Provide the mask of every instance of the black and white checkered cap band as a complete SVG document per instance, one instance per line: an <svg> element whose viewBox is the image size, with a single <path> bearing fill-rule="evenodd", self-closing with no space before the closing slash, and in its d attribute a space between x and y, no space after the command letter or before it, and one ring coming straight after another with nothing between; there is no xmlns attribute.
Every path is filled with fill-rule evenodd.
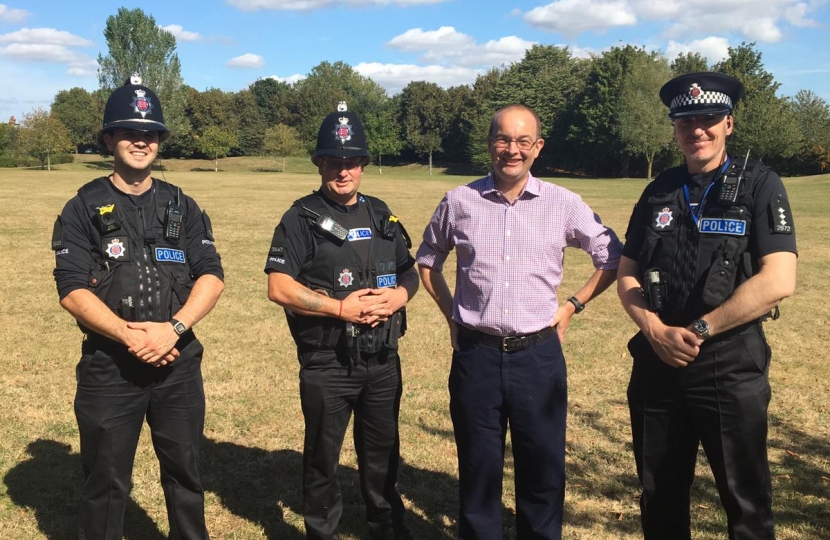
<svg viewBox="0 0 830 540"><path fill-rule="evenodd" d="M677 109L695 105L723 105L732 109L732 100L728 95L722 92L712 91L701 91L697 97L693 97L689 91L677 96L672 100L670 108L673 111Z"/></svg>

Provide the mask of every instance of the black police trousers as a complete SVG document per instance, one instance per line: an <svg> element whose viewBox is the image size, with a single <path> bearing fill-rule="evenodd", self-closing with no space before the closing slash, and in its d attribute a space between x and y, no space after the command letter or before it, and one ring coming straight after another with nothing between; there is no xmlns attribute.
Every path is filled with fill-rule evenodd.
<svg viewBox="0 0 830 540"><path fill-rule="evenodd" d="M754 324L741 332L724 337L716 336L704 343L697 358L685 368L672 368L659 359L642 333L638 333L628 344L635 361L628 391L634 451L642 492L640 503L642 526L646 540L690 540L690 489L693 482L698 449L701 443L711 468L727 518L728 537L732 540L774 540L770 470L767 457L767 411L771 393L768 378L770 353L760 324Z"/></svg>
<svg viewBox="0 0 830 540"><path fill-rule="evenodd" d="M358 363L351 362L344 353L329 350L319 351L297 351L300 362L300 395L305 424L303 460L303 511L307 540L333 540L338 538L337 527L343 511L343 502L337 474L341 448L352 412L354 412L354 444L358 461L360 488L366 507L366 517L372 538L387 540L409 538L403 523L404 507L396 486L400 455L399 444L398 419L402 387L399 357L394 349L375 354L362 353Z"/></svg>
<svg viewBox="0 0 830 540"><path fill-rule="evenodd" d="M133 465L140 434L145 417L151 431L152 441L160 466L160 476L166 502L171 540L208 540L204 514L204 499L199 470L199 447L204 427L205 399L200 367L204 347L189 331L179 340L180 357L169 367L156 368L143 364L119 344L99 337L85 340L82 349L82 357L76 369L77 386L75 412L80 434L82 466L85 478L80 516L79 539L84 540L121 540L124 535L124 514L130 491Z"/></svg>

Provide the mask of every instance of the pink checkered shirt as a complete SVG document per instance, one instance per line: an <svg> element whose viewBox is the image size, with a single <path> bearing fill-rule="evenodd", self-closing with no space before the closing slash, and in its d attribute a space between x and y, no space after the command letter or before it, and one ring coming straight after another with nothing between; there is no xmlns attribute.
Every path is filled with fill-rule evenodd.
<svg viewBox="0 0 830 540"><path fill-rule="evenodd" d="M485 333L500 336L534 333L550 325L558 307L557 288L561 282L565 247L579 247L590 255L596 270L617 268L623 247L613 230L603 225L598 217L578 194L530 175L525 188L512 204L495 187L493 179L489 176L451 190L443 198L426 228L416 257L418 264L440 272L450 251L456 249L457 263L453 320Z"/></svg>

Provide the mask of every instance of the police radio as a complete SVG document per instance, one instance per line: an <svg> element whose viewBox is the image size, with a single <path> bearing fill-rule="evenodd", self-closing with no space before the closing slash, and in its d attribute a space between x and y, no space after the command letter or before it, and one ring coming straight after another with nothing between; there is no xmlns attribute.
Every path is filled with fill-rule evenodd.
<svg viewBox="0 0 830 540"><path fill-rule="evenodd" d="M718 202L723 205L731 205L735 203L737 196L740 184L746 170L747 162L749 158L750 152L748 149L741 173L736 176L727 173L723 175L718 198Z"/></svg>
<svg viewBox="0 0 830 540"><path fill-rule="evenodd" d="M176 202L170 201L166 209L164 225L164 238L170 242L178 242L181 237L181 231L184 218L184 208Z"/></svg>
<svg viewBox="0 0 830 540"><path fill-rule="evenodd" d="M302 209L309 214L316 218L312 225L316 229L322 232L330 235L340 241L344 241L348 236L348 230L337 222L332 217L321 215L302 205Z"/></svg>

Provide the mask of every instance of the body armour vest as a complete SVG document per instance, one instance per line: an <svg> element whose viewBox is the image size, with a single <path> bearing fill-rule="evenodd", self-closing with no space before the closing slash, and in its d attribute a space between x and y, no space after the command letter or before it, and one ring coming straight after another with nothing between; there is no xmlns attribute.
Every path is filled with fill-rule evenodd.
<svg viewBox="0 0 830 540"><path fill-rule="evenodd" d="M306 220L313 243L313 251L304 263L297 280L303 285L321 294L341 300L358 289L393 287L397 286L396 246L399 224L386 205L378 199L360 194L358 204L364 205L369 219L359 224L349 223L347 238L341 240L334 234L317 225L320 215L342 220L337 215L333 216L331 210L319 195L312 194L297 200L294 204L300 211L301 218ZM306 316L286 310L289 327L296 344L319 349L333 349L343 346L355 353L374 353L386 348L397 348L397 339L406 331L403 308L383 323L372 328L366 325L353 325L337 318ZM354 242L369 242L368 256L364 262L352 244Z"/></svg>
<svg viewBox="0 0 830 540"><path fill-rule="evenodd" d="M153 179L151 203L144 207L123 203L128 197L118 196L108 178L102 177L82 186L78 192L87 210L91 224L91 250L94 261L90 271L89 288L94 294L124 320L139 322L167 322L186 302L193 284L186 255L186 243L181 190L175 186Z"/></svg>
<svg viewBox="0 0 830 540"><path fill-rule="evenodd" d="M723 184L721 175L717 175L710 189L705 192L694 212L685 187L690 179L685 165L668 171L657 180L657 187L647 199L651 215L638 259L642 273L658 270L666 286L666 300L659 313L662 320L668 324L684 326L723 303L737 287L752 276L757 270L748 249L752 220L756 211L752 195L755 182L763 173L764 166L756 160L749 160L733 204L719 203L719 193ZM739 175L744 166L744 159L733 159L725 175Z"/></svg>

